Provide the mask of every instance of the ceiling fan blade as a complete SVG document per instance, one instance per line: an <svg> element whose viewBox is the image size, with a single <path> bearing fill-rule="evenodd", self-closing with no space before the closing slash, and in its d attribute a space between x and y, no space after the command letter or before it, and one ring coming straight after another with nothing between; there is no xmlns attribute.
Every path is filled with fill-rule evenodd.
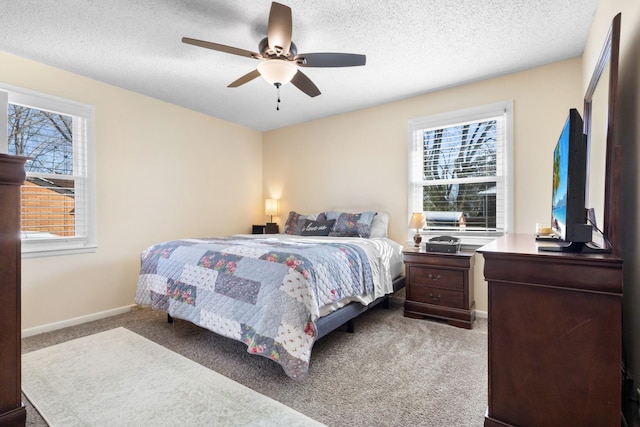
<svg viewBox="0 0 640 427"><path fill-rule="evenodd" d="M366 64L366 56L358 54L336 53L307 53L298 55L294 58L301 67L339 67L362 66Z"/></svg>
<svg viewBox="0 0 640 427"><path fill-rule="evenodd" d="M317 87L305 74L298 70L291 81L291 83L299 89L310 97L314 97L320 95L321 93Z"/></svg>
<svg viewBox="0 0 640 427"><path fill-rule="evenodd" d="M183 37L182 40L183 43L189 44L205 48L236 55L258 59L263 58L260 54L246 50L211 42L194 39L186 37Z"/></svg>
<svg viewBox="0 0 640 427"><path fill-rule="evenodd" d="M267 36L269 47L279 55L285 55L289 52L292 36L292 16L290 7L281 4L276 2L272 2L269 16Z"/></svg>
<svg viewBox="0 0 640 427"><path fill-rule="evenodd" d="M256 69L244 75L233 82L226 87L232 88L240 86L260 76L260 72Z"/></svg>

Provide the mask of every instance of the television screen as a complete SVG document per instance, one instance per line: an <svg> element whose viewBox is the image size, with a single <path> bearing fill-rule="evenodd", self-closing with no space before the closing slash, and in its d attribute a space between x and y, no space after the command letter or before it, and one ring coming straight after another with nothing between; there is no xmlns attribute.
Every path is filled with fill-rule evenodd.
<svg viewBox="0 0 640 427"><path fill-rule="evenodd" d="M552 251L582 251L585 243L591 242L592 228L587 223L585 204L587 147L585 137L583 133L583 121L576 109L571 109L553 152L553 167L551 225L559 243L545 246L538 249Z"/></svg>
<svg viewBox="0 0 640 427"><path fill-rule="evenodd" d="M559 140L553 152L553 175L552 198L552 221L551 223L553 231L559 236L561 240L565 240L566 236L567 210L567 183L569 176L568 170L569 166L568 162L569 156L569 132L570 126L568 120L564 127Z"/></svg>

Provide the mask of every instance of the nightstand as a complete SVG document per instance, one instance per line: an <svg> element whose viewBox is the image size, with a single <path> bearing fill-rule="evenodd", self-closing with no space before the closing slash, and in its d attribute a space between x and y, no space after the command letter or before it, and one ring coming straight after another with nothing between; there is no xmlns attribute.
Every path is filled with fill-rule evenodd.
<svg viewBox="0 0 640 427"><path fill-rule="evenodd" d="M406 297L404 305L404 317L421 318L429 317L443 320L454 326L471 329L475 316L475 303L473 299L473 277L471 270L474 260L474 253L470 252L445 253L429 252L416 248L406 248L403 252L405 266L406 288Z"/></svg>

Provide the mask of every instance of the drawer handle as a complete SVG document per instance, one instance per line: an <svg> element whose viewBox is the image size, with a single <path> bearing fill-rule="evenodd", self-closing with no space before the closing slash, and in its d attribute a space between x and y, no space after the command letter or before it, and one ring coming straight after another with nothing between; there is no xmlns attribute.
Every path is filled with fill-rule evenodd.
<svg viewBox="0 0 640 427"><path fill-rule="evenodd" d="M441 294L438 294L437 296L430 292L429 295L429 296L433 301L437 301L441 298Z"/></svg>
<svg viewBox="0 0 640 427"><path fill-rule="evenodd" d="M440 280L441 276L442 275L438 274L435 277L433 274L429 273L428 276L428 278L435 281Z"/></svg>

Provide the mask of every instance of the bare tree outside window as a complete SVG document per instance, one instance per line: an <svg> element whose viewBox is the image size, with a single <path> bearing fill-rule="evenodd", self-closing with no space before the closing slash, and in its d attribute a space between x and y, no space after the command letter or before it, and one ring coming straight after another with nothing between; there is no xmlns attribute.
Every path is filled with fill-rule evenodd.
<svg viewBox="0 0 640 427"><path fill-rule="evenodd" d="M407 189L408 213L422 212L426 220L423 230L428 237L444 235L457 237L465 244L473 246L486 244L496 237L513 230L513 101L502 101L495 103L411 119L408 124L408 185ZM415 231L407 228L407 236L410 240Z"/></svg>
<svg viewBox="0 0 640 427"><path fill-rule="evenodd" d="M28 172L69 175L73 174L73 117L13 104L9 104L8 113L8 126L9 154L31 157L26 166Z"/></svg>
<svg viewBox="0 0 640 427"><path fill-rule="evenodd" d="M28 157L25 166L26 178L21 188L21 254L26 258L94 252L97 246L96 220L94 126L95 111L92 105L0 83L0 117L3 139L0 143L0 153Z"/></svg>
<svg viewBox="0 0 640 427"><path fill-rule="evenodd" d="M73 117L65 115L13 104L8 104L8 124L9 154L30 157L25 166L27 179L23 187L21 205L21 225L23 239L32 238L43 238L75 236L75 182L72 177L74 172L73 139Z"/></svg>
<svg viewBox="0 0 640 427"><path fill-rule="evenodd" d="M427 212L460 212L463 216L462 221L468 228L479 227L485 229L496 229L496 185L497 163L496 146L498 129L495 119L478 122L458 125L423 131L423 210ZM452 222L444 214L442 222ZM436 219L430 225L438 225ZM454 226L459 224L440 224ZM435 214L432 218L438 218Z"/></svg>

